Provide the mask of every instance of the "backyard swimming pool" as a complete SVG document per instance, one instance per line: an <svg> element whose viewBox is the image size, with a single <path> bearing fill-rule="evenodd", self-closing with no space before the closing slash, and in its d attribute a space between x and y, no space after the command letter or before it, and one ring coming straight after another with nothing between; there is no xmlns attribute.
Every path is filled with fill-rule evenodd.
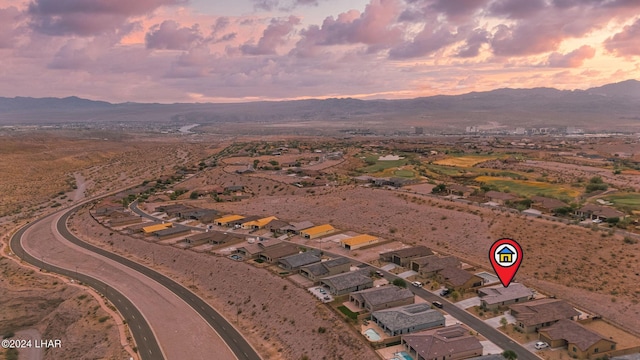
<svg viewBox="0 0 640 360"><path fill-rule="evenodd" d="M381 339L380 335L373 329L369 328L371 329L367 329L364 333L366 337L367 337L369 341L374 342L380 341Z"/></svg>

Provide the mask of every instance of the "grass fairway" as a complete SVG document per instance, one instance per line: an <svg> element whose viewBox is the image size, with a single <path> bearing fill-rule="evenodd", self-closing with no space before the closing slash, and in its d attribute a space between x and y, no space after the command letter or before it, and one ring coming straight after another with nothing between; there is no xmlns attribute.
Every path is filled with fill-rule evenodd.
<svg viewBox="0 0 640 360"><path fill-rule="evenodd" d="M616 193L605 196L603 199L612 202L616 208L621 209L627 209L636 211L640 210L640 193L630 193L622 192L620 193Z"/></svg>
<svg viewBox="0 0 640 360"><path fill-rule="evenodd" d="M497 186L501 190L507 189L512 193L522 196L529 197L538 195L559 198L569 200L574 198L580 195L580 191L567 185L553 184L543 182L523 180L516 180L487 176L478 176L475 181Z"/></svg>
<svg viewBox="0 0 640 360"><path fill-rule="evenodd" d="M413 171L402 169L403 170L398 170L394 171L394 175L397 177L408 178L413 178L415 177L415 173Z"/></svg>
<svg viewBox="0 0 640 360"><path fill-rule="evenodd" d="M387 169L401 167L409 163L409 159L406 158L398 160L382 161L378 160L381 155L368 155L365 160L369 165L359 169L360 170L365 173L374 173L381 172Z"/></svg>
<svg viewBox="0 0 640 360"><path fill-rule="evenodd" d="M449 166L468 167L472 167L480 163L485 161L492 160L500 158L500 156L484 155L464 155L466 156L453 157L436 161L434 164L439 165Z"/></svg>

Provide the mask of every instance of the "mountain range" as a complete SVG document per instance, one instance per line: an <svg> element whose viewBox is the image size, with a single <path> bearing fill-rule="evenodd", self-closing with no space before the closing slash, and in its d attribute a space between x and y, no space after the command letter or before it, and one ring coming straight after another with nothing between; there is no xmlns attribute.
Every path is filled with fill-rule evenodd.
<svg viewBox="0 0 640 360"><path fill-rule="evenodd" d="M181 103L171 104L123 103L115 104L103 101L88 100L79 97L53 98L32 98L26 97L0 98L0 125L127 122L144 123L193 123L208 124L236 122L257 123L277 123L325 121L346 122L377 120L409 121L413 125L433 126L442 128L492 122L513 126L524 125L595 126L629 130L640 124L640 81L628 80L584 90L560 90L552 88L515 89L507 88L449 96L442 95L400 100L361 100L350 98L339 98L286 101L270 101L243 103Z"/></svg>

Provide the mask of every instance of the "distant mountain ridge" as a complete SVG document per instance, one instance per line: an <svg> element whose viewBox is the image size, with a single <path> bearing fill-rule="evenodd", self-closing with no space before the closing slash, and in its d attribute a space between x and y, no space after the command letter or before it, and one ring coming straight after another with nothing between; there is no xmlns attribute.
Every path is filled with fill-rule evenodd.
<svg viewBox="0 0 640 360"><path fill-rule="evenodd" d="M238 103L179 103L173 104L125 103L115 104L104 101L89 100L74 96L63 98L32 98L28 97L0 98L0 123L5 125L74 122L167 122L176 123L195 122L199 123L246 122L282 122L322 120L343 121L370 118L436 118L461 127L465 122L470 124L493 121L512 124L549 123L564 123L580 125L586 123L640 118L640 80L628 80L583 90L561 90L545 87L526 89L503 88L482 92L472 92L460 95L440 95L410 99L388 100L362 100L350 98L339 98ZM636 126L627 121L625 126Z"/></svg>

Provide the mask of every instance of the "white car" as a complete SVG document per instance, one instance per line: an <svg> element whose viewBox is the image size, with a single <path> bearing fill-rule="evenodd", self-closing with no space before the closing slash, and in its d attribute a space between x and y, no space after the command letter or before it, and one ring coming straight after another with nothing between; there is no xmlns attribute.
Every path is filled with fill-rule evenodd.
<svg viewBox="0 0 640 360"><path fill-rule="evenodd" d="M421 287L424 285L421 282L415 281L411 283L413 284L412 285L416 287Z"/></svg>
<svg viewBox="0 0 640 360"><path fill-rule="evenodd" d="M534 344L535 349L539 350L544 349L549 347L549 344L545 342L539 342L541 341L537 342L536 341L535 346Z"/></svg>
<svg viewBox="0 0 640 360"><path fill-rule="evenodd" d="M602 223L603 221L600 219L596 219L592 220L592 222L598 224L598 223Z"/></svg>

